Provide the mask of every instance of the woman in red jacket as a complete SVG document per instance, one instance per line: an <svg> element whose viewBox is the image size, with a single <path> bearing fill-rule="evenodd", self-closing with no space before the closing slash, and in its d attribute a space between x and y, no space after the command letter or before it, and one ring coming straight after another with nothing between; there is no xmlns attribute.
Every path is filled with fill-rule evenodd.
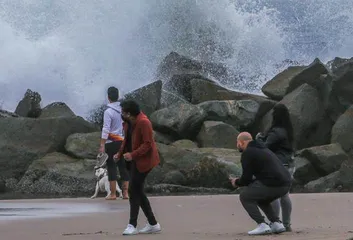
<svg viewBox="0 0 353 240"><path fill-rule="evenodd" d="M160 160L157 148L153 136L152 124L145 114L141 112L139 106L135 101L128 100L121 103L122 111L122 118L124 121L123 127L124 125L125 138L118 153L114 157L117 161L123 156L130 171L129 199L130 205L130 220L128 225L122 235L132 235L140 233L153 233L161 231L160 225L156 220L148 199L144 191L144 182L149 172L160 163ZM136 229L139 210L140 206L147 218L148 222L144 228L139 231Z"/></svg>

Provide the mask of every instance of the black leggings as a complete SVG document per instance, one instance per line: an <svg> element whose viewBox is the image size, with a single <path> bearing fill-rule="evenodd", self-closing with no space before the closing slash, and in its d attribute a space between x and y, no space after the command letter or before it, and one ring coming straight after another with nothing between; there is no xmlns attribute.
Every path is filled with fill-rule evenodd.
<svg viewBox="0 0 353 240"><path fill-rule="evenodd" d="M154 225L158 223L157 222L154 215L148 199L144 191L144 183L147 176L149 172L141 173L137 170L136 165L133 161L131 167L131 179L129 187L129 191L130 213L130 219L129 224L130 224L136 227L137 225L137 220L140 206L144 213L150 225Z"/></svg>
<svg viewBox="0 0 353 240"><path fill-rule="evenodd" d="M119 167L119 171L120 175L122 181L129 181L129 175L128 171L126 167L126 164L124 159L120 159L117 163L114 161L113 157L119 150L122 143L123 142L119 141L117 142L112 142L105 144L105 150L108 155L108 159L106 163L107 167L108 175L108 180L111 181L116 181L117 179L117 166Z"/></svg>

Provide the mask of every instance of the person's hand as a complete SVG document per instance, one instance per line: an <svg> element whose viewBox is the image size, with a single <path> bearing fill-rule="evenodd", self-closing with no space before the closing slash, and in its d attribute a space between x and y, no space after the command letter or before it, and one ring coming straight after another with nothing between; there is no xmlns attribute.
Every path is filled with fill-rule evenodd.
<svg viewBox="0 0 353 240"><path fill-rule="evenodd" d="M231 183L234 188L238 188L237 184L236 186L236 181L238 178L229 177L229 179Z"/></svg>
<svg viewBox="0 0 353 240"><path fill-rule="evenodd" d="M104 145L100 145L99 152L100 153L104 153L105 151L105 146Z"/></svg>
<svg viewBox="0 0 353 240"><path fill-rule="evenodd" d="M132 159L131 153L125 153L123 156L126 161L131 161Z"/></svg>
<svg viewBox="0 0 353 240"><path fill-rule="evenodd" d="M120 160L119 153L116 153L113 157L114 161L117 162Z"/></svg>
<svg viewBox="0 0 353 240"><path fill-rule="evenodd" d="M258 132L260 133L257 133L255 139L258 139L263 137L263 133L262 132Z"/></svg>

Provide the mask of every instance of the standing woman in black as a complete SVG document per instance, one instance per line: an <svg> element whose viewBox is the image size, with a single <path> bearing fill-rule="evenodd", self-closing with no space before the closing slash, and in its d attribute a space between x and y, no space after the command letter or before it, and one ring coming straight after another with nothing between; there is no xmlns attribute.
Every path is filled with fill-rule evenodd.
<svg viewBox="0 0 353 240"><path fill-rule="evenodd" d="M288 109L284 104L278 103L273 109L272 124L269 130L264 134L261 133L257 134L256 139L261 141L262 140L269 149L276 154L283 164L291 174L292 178L294 173L295 169L293 158L294 150L293 143L294 139L293 134L293 127L290 119L290 115ZM282 221L287 231L292 231L291 226L291 219L292 205L289 192L280 199L275 200L272 204L278 217L281 207L282 211Z"/></svg>

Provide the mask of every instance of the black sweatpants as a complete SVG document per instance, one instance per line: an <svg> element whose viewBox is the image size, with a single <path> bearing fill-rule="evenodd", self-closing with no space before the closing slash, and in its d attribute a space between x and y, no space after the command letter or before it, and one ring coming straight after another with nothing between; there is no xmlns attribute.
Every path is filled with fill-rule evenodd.
<svg viewBox="0 0 353 240"><path fill-rule="evenodd" d="M271 222L278 222L280 218L276 214L271 204L271 202L285 195L289 190L291 186L275 187L270 187L266 186L259 181L255 181L248 186L243 188L240 194L240 200L243 206L251 218L259 224L265 222L264 216L260 213L259 206Z"/></svg>
<svg viewBox="0 0 353 240"><path fill-rule="evenodd" d="M113 157L119 150L122 143L121 141L115 141L117 142L113 142L107 143L105 145L105 151L108 155L108 158L106 163L107 167L108 175L108 180L111 181L116 181L117 179L117 167L118 165L120 176L122 181L129 181L129 175L128 171L126 167L126 164L124 159L120 159L117 163L115 162Z"/></svg>
<svg viewBox="0 0 353 240"><path fill-rule="evenodd" d="M135 162L131 162L131 178L129 188L130 215L130 219L129 224L130 224L136 227L137 226L137 222L140 206L144 213L150 225L156 225L157 223L148 199L144 191L144 186L145 180L149 172L144 173L140 173L137 168Z"/></svg>

